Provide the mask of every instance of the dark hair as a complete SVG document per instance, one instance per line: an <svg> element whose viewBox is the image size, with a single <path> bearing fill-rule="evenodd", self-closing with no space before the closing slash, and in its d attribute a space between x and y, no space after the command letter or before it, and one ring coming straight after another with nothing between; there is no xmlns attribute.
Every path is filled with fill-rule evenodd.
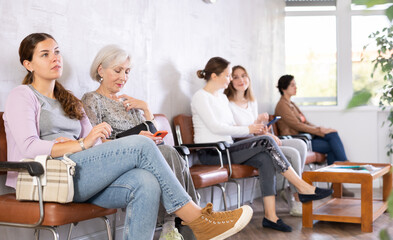
<svg viewBox="0 0 393 240"><path fill-rule="evenodd" d="M209 81L211 77L211 76L214 72L217 76L219 75L227 68L230 63L230 62L220 57L212 57L207 63L204 69L202 70L198 70L197 72L197 76L206 80L207 81Z"/></svg>
<svg viewBox="0 0 393 240"><path fill-rule="evenodd" d="M294 76L290 75L284 75L279 78L277 87L281 95L284 95L283 90L286 90L290 84L290 83L294 78Z"/></svg>
<svg viewBox="0 0 393 240"><path fill-rule="evenodd" d="M67 90L56 80L54 90L54 94L55 98L59 101L66 115L72 119L76 119L81 120L84 115L82 108L82 104L80 100L74 96L71 92ZM52 36L46 33L33 33L24 38L21 43L19 49L19 53L20 61L22 65L25 60L32 61L35 49L37 44L47 39L52 39L56 41ZM26 85L34 82L34 73L27 70L28 72L24 79L22 83Z"/></svg>
<svg viewBox="0 0 393 240"><path fill-rule="evenodd" d="M233 79L234 72L238 69L240 69L244 71L249 79L249 87L245 90L244 95L245 99L249 101L255 101L255 98L252 91L251 86L251 81L247 71L243 66L239 65L232 67L232 77ZM234 98L234 96L237 90L234 88L233 83L232 81L231 81L227 88L224 91L224 92L229 100L233 100Z"/></svg>

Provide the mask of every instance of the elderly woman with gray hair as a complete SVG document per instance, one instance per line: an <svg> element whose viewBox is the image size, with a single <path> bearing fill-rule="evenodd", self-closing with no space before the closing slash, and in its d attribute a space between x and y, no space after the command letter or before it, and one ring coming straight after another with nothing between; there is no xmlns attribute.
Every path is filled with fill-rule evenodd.
<svg viewBox="0 0 393 240"><path fill-rule="evenodd" d="M154 117L145 101L137 99L125 94L119 95L120 91L128 81L131 61L130 56L126 51L115 45L108 45L101 49L97 54L91 66L90 73L91 78L101 84L95 91L84 94L82 101L87 115L93 126L106 121L113 129L111 138L115 138L118 134L134 127L146 121L152 121L154 124ZM158 145L159 149L181 184L194 201L197 201L196 192L189 171L184 160L173 147L166 145ZM175 227L174 220L176 216L166 214L161 205L158 221L160 225L164 222L160 239L181 239L181 235ZM150 131L141 131L138 135L143 135L153 140L158 144L162 142L162 137L154 137Z"/></svg>

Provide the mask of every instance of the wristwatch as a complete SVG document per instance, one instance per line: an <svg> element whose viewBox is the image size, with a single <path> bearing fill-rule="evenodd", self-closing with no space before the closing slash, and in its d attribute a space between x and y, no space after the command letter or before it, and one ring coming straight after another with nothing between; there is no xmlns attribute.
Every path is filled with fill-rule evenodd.
<svg viewBox="0 0 393 240"><path fill-rule="evenodd" d="M79 145L80 145L82 150L86 150L83 140L84 140L84 138L80 138L78 141Z"/></svg>

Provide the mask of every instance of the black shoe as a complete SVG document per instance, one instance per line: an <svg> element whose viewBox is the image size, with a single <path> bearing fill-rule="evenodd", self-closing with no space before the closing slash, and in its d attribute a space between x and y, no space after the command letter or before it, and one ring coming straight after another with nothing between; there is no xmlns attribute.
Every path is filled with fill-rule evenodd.
<svg viewBox="0 0 393 240"><path fill-rule="evenodd" d="M275 223L265 218L264 218L262 223L263 227L270 228L280 231L285 232L291 232L292 230L292 228L288 225L286 224L280 219L277 220L277 223Z"/></svg>
<svg viewBox="0 0 393 240"><path fill-rule="evenodd" d="M333 193L333 190L331 189L325 189L316 187L315 192L314 194L298 194L299 200L303 203L315 200L319 200L325 198L329 196Z"/></svg>

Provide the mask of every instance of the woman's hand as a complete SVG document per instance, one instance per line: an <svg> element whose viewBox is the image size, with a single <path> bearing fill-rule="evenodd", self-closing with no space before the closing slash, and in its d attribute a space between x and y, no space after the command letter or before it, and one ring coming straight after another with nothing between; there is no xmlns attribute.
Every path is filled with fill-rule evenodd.
<svg viewBox="0 0 393 240"><path fill-rule="evenodd" d="M268 133L265 135L271 136L277 144L278 146L282 146L282 142L276 135L269 133Z"/></svg>
<svg viewBox="0 0 393 240"><path fill-rule="evenodd" d="M65 137L59 137L57 138L56 138L54 142L57 143L61 143L74 140L76 139L72 139Z"/></svg>
<svg viewBox="0 0 393 240"><path fill-rule="evenodd" d="M149 110L148 104L145 101L134 98L131 97L125 94L121 95L120 94L119 98L122 98L126 100L123 100L123 104L126 109L126 111L128 111L133 108L140 109L146 111L144 110Z"/></svg>
<svg viewBox="0 0 393 240"><path fill-rule="evenodd" d="M328 134L333 132L337 132L335 129L329 128L320 127L321 132L324 134Z"/></svg>
<svg viewBox="0 0 393 240"><path fill-rule="evenodd" d="M265 125L261 124L252 124L248 126L249 130L249 133L252 134L261 135L266 133L267 131L267 127Z"/></svg>
<svg viewBox="0 0 393 240"><path fill-rule="evenodd" d="M111 126L108 123L104 122L93 127L93 128L90 132L86 138L85 136L84 143L85 147L88 148L92 147L98 140L99 139L105 140L105 139L110 137L112 130Z"/></svg>
<svg viewBox="0 0 393 240"><path fill-rule="evenodd" d="M265 112L266 113L263 113L259 114L255 122L257 124L264 124L268 122L269 118L269 114Z"/></svg>
<svg viewBox="0 0 393 240"><path fill-rule="evenodd" d="M137 99L131 97L125 94L121 95L118 97L121 98L125 99L123 102L124 107L127 112L132 109L134 108L143 110L145 119L148 120L152 120L154 117L152 113L150 111L148 104L144 101Z"/></svg>
<svg viewBox="0 0 393 240"><path fill-rule="evenodd" d="M148 131L142 131L138 134L141 135L145 136L151 139L157 144L159 144L163 142L163 141L162 137L154 137L152 133Z"/></svg>

